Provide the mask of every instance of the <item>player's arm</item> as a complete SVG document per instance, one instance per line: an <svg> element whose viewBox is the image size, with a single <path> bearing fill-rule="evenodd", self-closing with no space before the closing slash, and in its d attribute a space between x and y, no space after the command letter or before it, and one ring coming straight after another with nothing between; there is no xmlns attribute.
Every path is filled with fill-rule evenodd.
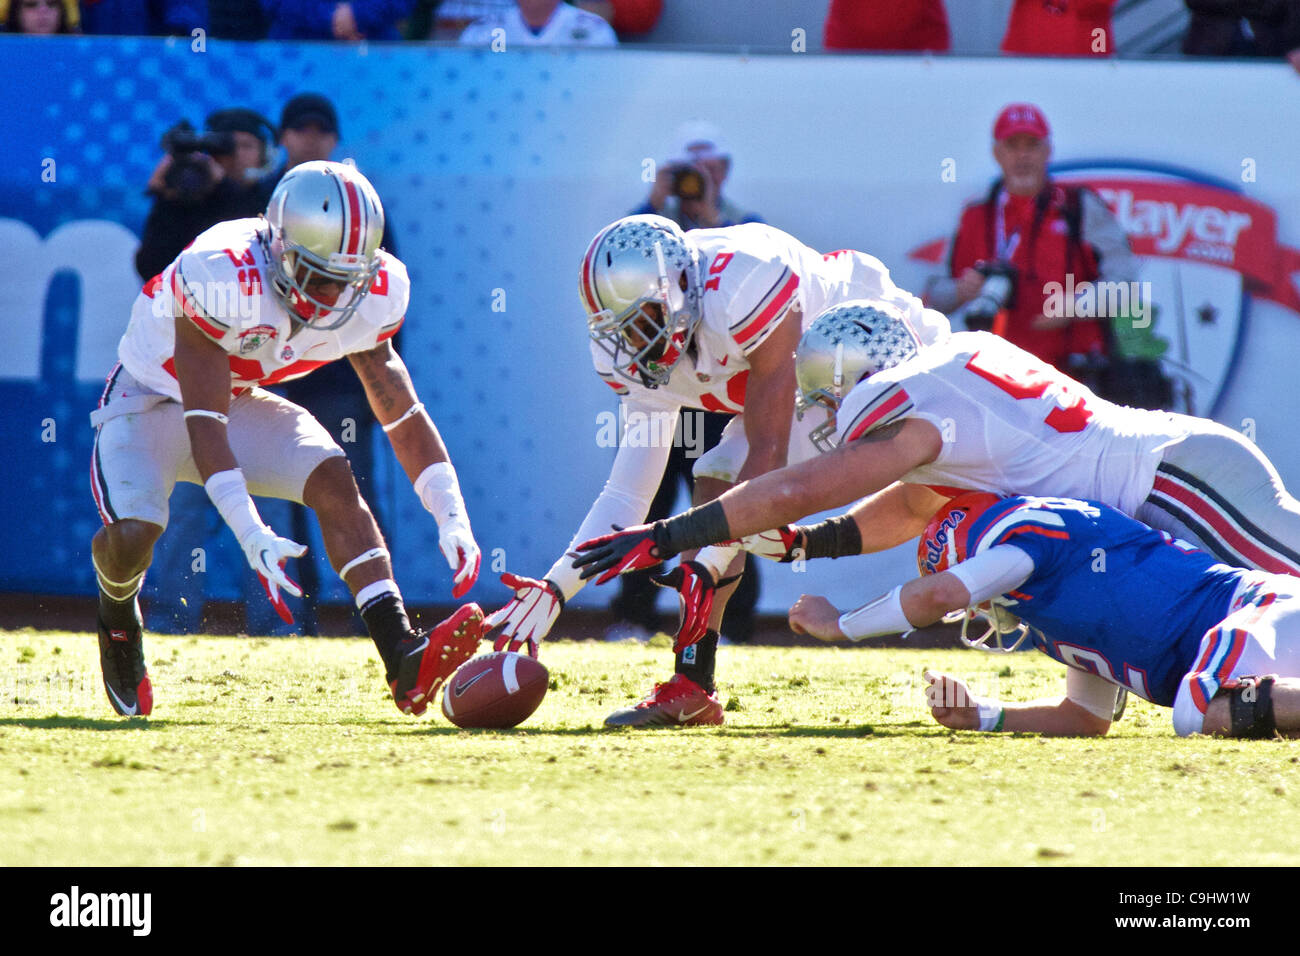
<svg viewBox="0 0 1300 956"><path fill-rule="evenodd" d="M916 467L934 460L943 448L939 430L922 419L909 418L872 430L863 437L809 461L779 469L741 483L713 501L666 520L581 542L575 562L584 577L602 574L597 583L604 583L618 574L652 565L684 551L739 538L791 523L802 516L841 507L883 489Z"/></svg>
<svg viewBox="0 0 1300 956"><path fill-rule="evenodd" d="M231 373L227 353L190 318L182 314L176 317L174 362L192 454L208 495L238 540L252 569L257 573L279 615L290 624L293 618L278 590L301 596L301 589L284 573L283 564L290 557L298 557L306 552L306 547L278 536L261 520L229 443L227 429L230 406Z"/></svg>
<svg viewBox="0 0 1300 956"><path fill-rule="evenodd" d="M632 445L621 439L607 480L565 551L539 581L506 572L501 581L514 591L513 599L487 619L489 629L502 627L494 642L495 649L517 651L523 648L536 657L538 644L550 630L567 600L571 599L586 583L574 568L568 555L575 543L610 531L612 526L624 527L644 520L663 477L671 449L664 441ZM661 407L624 397L622 403L623 419L630 424L642 416L658 415L675 417L680 411L674 407Z"/></svg>
<svg viewBox="0 0 1300 956"><path fill-rule="evenodd" d="M744 537L740 547L759 556L785 563L803 559L844 557L886 550L917 537L934 514L947 499L924 485L896 482L887 488L860 501L843 514L812 525L790 525Z"/></svg>
<svg viewBox="0 0 1300 956"><path fill-rule="evenodd" d="M1022 586L1034 572L1034 562L1027 553L1012 545L999 545L977 555L946 571L913 579L857 609L841 615L825 598L804 594L791 609L789 618L792 629L827 641L845 639L855 641L902 632L936 623L949 613L979 604Z"/></svg>
<svg viewBox="0 0 1300 956"><path fill-rule="evenodd" d="M949 675L927 671L923 675L927 683L926 696L934 718L940 724L951 729L1040 733L1051 736L1101 736L1108 732L1111 720L1094 713L1068 695L1055 698L1045 698L1023 703L1010 703L972 695L963 681Z"/></svg>
<svg viewBox="0 0 1300 956"><path fill-rule="evenodd" d="M793 356L801 334L802 311L796 306L792 306L775 330L747 357L750 365L745 395L745 407L742 419L748 446L747 458L738 475L738 483L786 466L796 387Z"/></svg>
<svg viewBox="0 0 1300 956"><path fill-rule="evenodd" d="M452 597L460 598L473 586L478 576L481 554L472 532L457 476L437 427L420 402L406 367L388 339L371 349L352 353L348 357L364 388L371 408L387 435L398 460L425 507L434 516L439 528L439 545L454 574Z"/></svg>
<svg viewBox="0 0 1300 956"><path fill-rule="evenodd" d="M796 304L791 306L775 328L760 345L747 356L750 366L745 395L744 413L741 418L747 442L747 457L737 476L738 483L786 466L796 390L793 355L801 334L802 312ZM739 549L734 545L705 548L694 559L711 577L711 582L721 580ZM697 621L698 628L705 626L705 622Z"/></svg>

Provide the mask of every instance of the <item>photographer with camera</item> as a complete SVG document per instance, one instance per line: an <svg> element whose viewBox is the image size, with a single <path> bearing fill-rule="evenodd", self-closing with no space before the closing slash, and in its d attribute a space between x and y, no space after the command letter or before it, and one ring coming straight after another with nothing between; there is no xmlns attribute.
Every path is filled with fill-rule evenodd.
<svg viewBox="0 0 1300 956"><path fill-rule="evenodd" d="M1157 407L1172 401L1167 382L1154 359L1124 355L1118 341L1150 347L1129 316L1074 315L1073 309L1044 309L1053 288L1081 289L1094 282L1136 282L1139 267L1121 226L1099 196L1081 185L1053 183L1047 171L1051 152L1050 130L1043 112L1031 104L1011 104L1001 112L995 121L993 155L1003 173L983 200L965 207L950 248L949 277L930 280L925 293L926 305L951 314L956 329L991 330L1085 384L1105 398L1124 404Z"/></svg>
<svg viewBox="0 0 1300 956"><path fill-rule="evenodd" d="M165 132L161 144L166 154L151 174L146 191L156 199L146 220L135 259L136 268L143 282L162 272L196 236L218 222L260 215L266 206L259 197L256 180L249 176L266 164L268 147L275 133L268 120L250 109L234 108L217 111L207 117L204 132L200 134L185 120Z"/></svg>
<svg viewBox="0 0 1300 956"><path fill-rule="evenodd" d="M678 145L669 161L660 165L647 201L631 214L657 214L673 220L684 229L724 227L752 222L764 222L761 216L738 207L723 197L722 189L731 167L731 154L716 126L707 122L695 121L684 124L677 132Z"/></svg>

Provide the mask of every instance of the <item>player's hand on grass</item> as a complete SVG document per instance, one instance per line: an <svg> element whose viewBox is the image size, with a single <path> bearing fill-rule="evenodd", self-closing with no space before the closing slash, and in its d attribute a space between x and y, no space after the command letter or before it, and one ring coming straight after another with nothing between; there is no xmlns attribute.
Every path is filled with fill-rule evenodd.
<svg viewBox="0 0 1300 956"><path fill-rule="evenodd" d="M964 682L951 676L926 670L922 675L927 684L925 691L928 705L936 722L951 729L974 730L979 729L979 713L973 698Z"/></svg>
<svg viewBox="0 0 1300 956"><path fill-rule="evenodd" d="M554 583L546 579L538 580L507 573L501 575L501 582L514 591L514 598L503 607L486 618L484 624L486 633L499 626L501 630L494 641L494 651L507 650L517 652L526 647L528 655L538 657L538 645L553 625L564 605L564 596Z"/></svg>
<svg viewBox="0 0 1300 956"><path fill-rule="evenodd" d="M824 641L843 640L845 636L839 625L840 612L823 596L803 594L789 610L788 617L791 630L798 634L807 634Z"/></svg>
<svg viewBox="0 0 1300 956"><path fill-rule="evenodd" d="M282 595L281 590L296 597L302 597L302 589L284 572L284 565L288 558L299 558L308 551L307 547L291 540L277 536L269 527L262 525L245 535L240 544L250 565L258 576L272 605L286 623L293 624L293 617Z"/></svg>
<svg viewBox="0 0 1300 956"><path fill-rule="evenodd" d="M782 527L746 536L739 541L740 547L756 556L784 563L790 563L806 556L806 546L802 527L792 525L787 525Z"/></svg>
<svg viewBox="0 0 1300 956"><path fill-rule="evenodd" d="M461 598L474 586L479 573L481 561L481 552L466 521L457 515L443 522L439 529L439 546L454 574L452 595L455 600Z"/></svg>
<svg viewBox="0 0 1300 956"><path fill-rule="evenodd" d="M656 543L656 529L660 522L650 525L638 525L625 529L613 526L615 532L579 543L573 553L573 567L581 570L580 576L584 581L600 573L595 583L603 584L624 573L651 568L674 556L677 552L666 552L664 548Z"/></svg>

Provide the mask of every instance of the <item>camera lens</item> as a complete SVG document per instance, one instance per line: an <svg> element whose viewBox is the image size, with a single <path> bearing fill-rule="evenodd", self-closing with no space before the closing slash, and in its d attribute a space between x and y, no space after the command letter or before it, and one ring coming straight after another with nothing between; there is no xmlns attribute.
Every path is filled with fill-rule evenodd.
<svg viewBox="0 0 1300 956"><path fill-rule="evenodd" d="M703 177L699 171L690 167L684 167L675 171L673 178L673 194L683 200L697 200L703 197L705 193L705 185Z"/></svg>

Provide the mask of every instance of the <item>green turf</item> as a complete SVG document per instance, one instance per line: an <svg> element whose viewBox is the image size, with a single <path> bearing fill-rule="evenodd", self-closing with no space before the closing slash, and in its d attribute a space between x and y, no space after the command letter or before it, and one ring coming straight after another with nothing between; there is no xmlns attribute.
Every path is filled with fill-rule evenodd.
<svg viewBox="0 0 1300 956"><path fill-rule="evenodd" d="M555 641L543 649L555 686L526 727L510 732L461 732L438 717L406 718L387 699L373 647L361 640L147 637L156 702L152 719L115 718L100 687L96 645L92 635L4 631L0 640L0 865L61 864L996 864L1300 864L1296 841L1279 839L1279 821L1294 819L1300 804L1300 746L1292 742L1237 742L1173 737L1168 712L1137 700L1106 740L950 733L930 722L919 686L922 666L940 667L972 679L974 689L1017 699L1060 693L1061 668L1038 654L1017 654L1009 661L976 652L727 648L719 653L728 720L725 728L605 732L604 714L642 695L671 664L666 647Z"/></svg>

